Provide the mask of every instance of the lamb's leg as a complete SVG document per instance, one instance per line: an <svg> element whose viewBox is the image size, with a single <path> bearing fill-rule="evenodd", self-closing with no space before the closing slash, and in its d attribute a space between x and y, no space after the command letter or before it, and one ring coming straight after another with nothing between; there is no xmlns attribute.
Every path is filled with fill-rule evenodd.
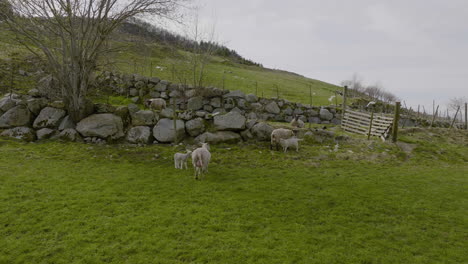
<svg viewBox="0 0 468 264"><path fill-rule="evenodd" d="M300 145L296 145L296 152L298 152L299 146Z"/></svg>
<svg viewBox="0 0 468 264"><path fill-rule="evenodd" d="M174 163L175 169L178 169L177 162L176 158L175 160L174 158Z"/></svg>

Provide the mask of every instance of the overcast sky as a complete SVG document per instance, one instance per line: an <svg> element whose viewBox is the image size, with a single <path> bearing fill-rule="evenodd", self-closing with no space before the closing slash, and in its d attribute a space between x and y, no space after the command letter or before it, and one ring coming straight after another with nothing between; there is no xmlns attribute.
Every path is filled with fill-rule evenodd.
<svg viewBox="0 0 468 264"><path fill-rule="evenodd" d="M363 77L365 83L369 84L378 83L404 100L409 105L425 104L427 109L434 100L444 106L451 97L468 97L468 0L298 0L198 0L200 22L205 25L215 25L218 41L237 51L245 57L261 63L266 67L282 69L299 73L308 77L336 84L356 73Z"/></svg>

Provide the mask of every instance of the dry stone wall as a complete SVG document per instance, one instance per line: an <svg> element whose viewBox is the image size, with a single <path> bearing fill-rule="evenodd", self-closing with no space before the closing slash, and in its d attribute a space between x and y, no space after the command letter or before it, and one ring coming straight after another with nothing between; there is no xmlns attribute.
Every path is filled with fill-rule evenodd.
<svg viewBox="0 0 468 264"><path fill-rule="evenodd" d="M111 90L117 94L131 97L134 103L127 106L115 106L104 104L94 104L90 115L76 123L71 120L62 101L50 101L42 97L40 91L33 89L26 95L8 94L0 98L0 135L22 139L28 141L55 139L71 141L82 141L91 143L124 142L135 144L168 143L184 140L215 143L224 142L232 142L251 139L268 140L273 128L262 121L291 121L295 115L304 121L319 124L340 123L340 115L331 107L315 107L280 99L259 98L252 94L245 94L240 91L229 91L213 87L199 88L195 89L181 85L168 82L155 77L149 78L136 75L129 76L110 73L105 73L98 79L99 86ZM157 98L165 100L166 108L155 110L141 105L148 100ZM174 114L177 118L174 130Z"/></svg>

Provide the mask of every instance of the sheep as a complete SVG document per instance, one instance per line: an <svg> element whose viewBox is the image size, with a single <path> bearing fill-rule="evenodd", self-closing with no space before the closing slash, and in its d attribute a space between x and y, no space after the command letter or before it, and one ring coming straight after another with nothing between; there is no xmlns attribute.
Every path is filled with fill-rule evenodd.
<svg viewBox="0 0 468 264"><path fill-rule="evenodd" d="M276 145L276 150L279 150L279 147L280 139L286 139L290 138L294 136L294 132L293 131L289 129L280 128L272 131L271 136L270 149L272 149L274 144Z"/></svg>
<svg viewBox="0 0 468 264"><path fill-rule="evenodd" d="M189 156L191 155L192 151L188 150L187 149L187 153L176 153L174 154L174 158L175 168L178 169L183 169L185 165L185 169L187 169L187 161Z"/></svg>
<svg viewBox="0 0 468 264"><path fill-rule="evenodd" d="M160 98L155 98L153 99L148 99L146 102L146 106L154 110L161 110L165 108L166 108L166 101L164 99Z"/></svg>
<svg viewBox="0 0 468 264"><path fill-rule="evenodd" d="M298 152L299 148L299 141L301 141L303 140L295 137L291 137L293 138L285 139L280 139L280 143L283 148L284 152L286 152L289 147L294 147L296 148L296 152Z"/></svg>
<svg viewBox="0 0 468 264"><path fill-rule="evenodd" d="M300 117L296 116L295 116L291 122L290 125L293 127L300 128L304 128L305 125L303 121L298 118Z"/></svg>
<svg viewBox="0 0 468 264"><path fill-rule="evenodd" d="M204 143L203 142L202 147L195 149L192 153L192 163L194 167L195 171L195 179L196 179L204 173L208 171L208 165L210 161L211 157L210 149L208 143Z"/></svg>

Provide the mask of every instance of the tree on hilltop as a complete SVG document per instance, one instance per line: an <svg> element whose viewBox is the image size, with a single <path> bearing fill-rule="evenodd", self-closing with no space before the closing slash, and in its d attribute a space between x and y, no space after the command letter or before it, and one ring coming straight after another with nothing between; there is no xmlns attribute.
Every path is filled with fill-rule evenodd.
<svg viewBox="0 0 468 264"><path fill-rule="evenodd" d="M0 0L0 8L11 7L11 12L5 12L1 8L0 17L17 36L17 40L31 52L39 57L44 58L51 74L57 82L57 92L65 103L72 118L76 121L80 120L88 114L89 104L86 97L93 81L93 75L100 65L100 58L110 49L106 43L111 33L128 19L143 14L149 14L159 17L172 17L181 0L44 0Z"/></svg>

